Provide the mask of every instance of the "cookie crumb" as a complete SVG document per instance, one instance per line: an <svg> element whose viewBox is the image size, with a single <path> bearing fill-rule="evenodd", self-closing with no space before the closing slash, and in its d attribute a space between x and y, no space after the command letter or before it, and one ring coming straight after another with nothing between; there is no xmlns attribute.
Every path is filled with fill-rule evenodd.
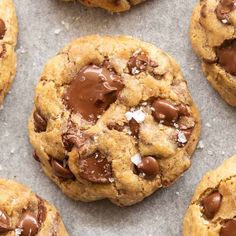
<svg viewBox="0 0 236 236"><path fill-rule="evenodd" d="M69 30L69 23L65 22L66 21L61 21L61 24L66 28L64 29Z"/></svg>
<svg viewBox="0 0 236 236"><path fill-rule="evenodd" d="M55 29L54 32L55 35L57 35L63 30L59 29Z"/></svg>
<svg viewBox="0 0 236 236"><path fill-rule="evenodd" d="M22 53L20 54L25 54L26 52L26 50L22 47L21 47L17 49L16 52L17 54Z"/></svg>
<svg viewBox="0 0 236 236"><path fill-rule="evenodd" d="M210 155L213 155L213 151L210 150L209 149L207 153Z"/></svg>
<svg viewBox="0 0 236 236"><path fill-rule="evenodd" d="M207 122L205 125L206 127L211 128L212 127L210 123Z"/></svg>

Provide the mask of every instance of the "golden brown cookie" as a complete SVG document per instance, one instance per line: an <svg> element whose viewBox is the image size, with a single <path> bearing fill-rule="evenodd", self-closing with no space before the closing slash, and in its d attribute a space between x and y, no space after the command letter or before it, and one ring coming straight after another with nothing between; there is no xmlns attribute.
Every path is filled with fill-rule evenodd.
<svg viewBox="0 0 236 236"><path fill-rule="evenodd" d="M193 12L190 29L190 35L193 47L193 48L202 60L202 68L208 80L215 89L216 89L226 102L233 106L236 106L236 65L236 37L235 33L236 25L236 0L201 0Z"/></svg>
<svg viewBox="0 0 236 236"><path fill-rule="evenodd" d="M191 204L188 209L184 220L183 229L183 236L232 236L236 235L236 205L235 201L236 195L236 156L233 156L216 169L208 172L202 179L199 184L196 190L192 200Z"/></svg>
<svg viewBox="0 0 236 236"><path fill-rule="evenodd" d="M42 236L51 235L64 236L68 236L66 230L58 212L55 207L51 205L46 201L41 198L35 194L28 188L20 184L10 180L0 179L0 235L9 236Z"/></svg>
<svg viewBox="0 0 236 236"><path fill-rule="evenodd" d="M0 103L1 105L5 96L9 90L16 72L16 61L15 48L17 40L17 34L18 30L16 14L14 5L12 0L0 0Z"/></svg>
<svg viewBox="0 0 236 236"><path fill-rule="evenodd" d="M92 201L107 198L116 204L122 206L135 204L151 194L159 188L167 187L181 175L191 164L191 156L196 146L200 131L199 113L190 95L185 81L179 67L171 57L152 45L127 36L113 37L102 37L94 35L81 38L70 43L56 56L47 63L35 91L35 106L29 121L29 136L36 153L35 157L39 160L46 174L70 197L82 201Z"/></svg>
<svg viewBox="0 0 236 236"><path fill-rule="evenodd" d="M121 12L130 10L130 8L145 1L146 0L77 0L80 2L85 5L89 7L98 7L103 8L111 12ZM65 1L75 1L73 0L62 0Z"/></svg>

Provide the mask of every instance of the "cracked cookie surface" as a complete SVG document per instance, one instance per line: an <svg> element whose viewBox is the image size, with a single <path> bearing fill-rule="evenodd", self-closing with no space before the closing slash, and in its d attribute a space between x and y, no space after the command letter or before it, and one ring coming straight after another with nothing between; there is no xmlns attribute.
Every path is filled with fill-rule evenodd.
<svg viewBox="0 0 236 236"><path fill-rule="evenodd" d="M184 220L183 229L183 236L232 236L236 235L236 205L235 200L236 192L235 194L236 184L236 155L227 160L220 166L217 169L210 171L203 177L195 191L191 204L188 209Z"/></svg>
<svg viewBox="0 0 236 236"><path fill-rule="evenodd" d="M55 207L50 204L35 194L28 188L20 184L10 180L0 179L0 190L1 194L0 199L0 234L6 236L43 236L47 235L68 236L66 230L59 214Z"/></svg>
<svg viewBox="0 0 236 236"><path fill-rule="evenodd" d="M130 10L131 8L132 7L145 1L146 0L77 0L80 2L85 5L89 7L98 7L103 8L111 12L121 12ZM75 1L73 0L62 0L67 2L71 1Z"/></svg>
<svg viewBox="0 0 236 236"><path fill-rule="evenodd" d="M107 198L117 205L123 206L135 204L151 194L158 189L168 186L191 166L191 156L195 149L200 134L200 120L198 111L188 91L187 84L177 64L171 57L152 45L127 36L105 37L94 35L81 38L70 43L56 56L47 63L35 91L35 105L29 121L29 134L30 140L35 150L35 157L40 162L45 173L71 198L83 201L92 201Z"/></svg>
<svg viewBox="0 0 236 236"><path fill-rule="evenodd" d="M10 88L16 73L16 59L15 48L17 40L17 34L18 30L16 14L14 4L12 0L0 0L0 104L2 104L5 96Z"/></svg>
<svg viewBox="0 0 236 236"><path fill-rule="evenodd" d="M193 12L190 29L190 36L194 50L202 60L202 67L205 75L210 83L219 93L224 100L229 104L236 107L236 71L235 67L236 59L236 36L235 32L236 26L236 0L202 0L196 7Z"/></svg>

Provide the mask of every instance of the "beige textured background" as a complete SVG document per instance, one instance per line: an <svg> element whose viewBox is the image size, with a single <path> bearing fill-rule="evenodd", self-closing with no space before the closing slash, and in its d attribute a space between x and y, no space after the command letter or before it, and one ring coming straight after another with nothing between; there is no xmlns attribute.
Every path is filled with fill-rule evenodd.
<svg viewBox="0 0 236 236"><path fill-rule="evenodd" d="M224 103L203 77L198 60L192 51L188 38L188 29L191 12L197 0L149 0L145 3L135 8L130 12L117 15L111 15L100 9L87 9L79 4L72 4L61 3L56 0L15 0L19 19L20 29L18 48L18 73L10 94L5 98L4 109L0 111L0 146L1 150L0 167L0 177L13 178L29 186L38 194L55 204L59 209L71 236L95 236L135 235L176 236L181 235L181 226L183 217L196 185L205 171L215 167L228 157L236 153L236 110L230 107ZM129 34L154 44L174 56L181 66L189 85L191 92L201 111L203 123L202 141L204 145L204 149L198 149L194 155L192 168L169 189L159 191L138 205L123 209L118 208L107 201L86 204L70 200L63 195L51 181L42 173L38 164L32 158L32 150L27 137L26 123L32 107L33 90L43 67L47 60L54 55L69 41L82 35L95 33L102 34Z"/></svg>

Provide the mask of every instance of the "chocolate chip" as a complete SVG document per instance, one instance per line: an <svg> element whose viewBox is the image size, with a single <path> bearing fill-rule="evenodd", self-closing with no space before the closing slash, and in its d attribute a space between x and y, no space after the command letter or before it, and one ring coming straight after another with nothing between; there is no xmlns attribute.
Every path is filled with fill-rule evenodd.
<svg viewBox="0 0 236 236"><path fill-rule="evenodd" d="M67 165L63 165L63 163L61 163L58 161L54 159L52 159L51 162L52 169L54 174L58 177L60 177L66 179L70 179L74 178L74 177L73 173L72 173Z"/></svg>
<svg viewBox="0 0 236 236"><path fill-rule="evenodd" d="M139 124L136 120L132 118L129 122L129 126L133 136L138 137L139 133Z"/></svg>
<svg viewBox="0 0 236 236"><path fill-rule="evenodd" d="M149 60L147 56L144 52L140 52L138 53L134 53L130 58L127 65L130 73L131 74L133 75L138 74L143 71L147 70L149 62Z"/></svg>
<svg viewBox="0 0 236 236"><path fill-rule="evenodd" d="M3 58L7 51L6 45L5 44L1 44L3 45L0 45L0 58Z"/></svg>
<svg viewBox="0 0 236 236"><path fill-rule="evenodd" d="M216 49L216 53L218 58L218 62L225 70L227 72L233 75L236 75L236 65L235 67L236 61L236 40L227 40L229 41L225 41L221 46Z"/></svg>
<svg viewBox="0 0 236 236"><path fill-rule="evenodd" d="M116 72L114 68L111 63L110 64L109 58L105 57L105 59L102 64L102 67L104 67L110 71L111 72L116 73Z"/></svg>
<svg viewBox="0 0 236 236"><path fill-rule="evenodd" d="M219 4L217 6L216 11L216 15L218 19L224 23L229 23L229 16L230 12L234 10L236 7L235 3L236 1L234 0L220 0Z"/></svg>
<svg viewBox="0 0 236 236"><path fill-rule="evenodd" d="M106 68L104 67L99 67L95 65L91 65L82 68L75 79L71 83L64 95L64 102L68 109L75 113L80 113L85 120L92 121L96 121L100 115L104 114L104 111L108 109L110 105L116 101L118 96L120 92L124 86L122 81L120 77Z"/></svg>
<svg viewBox="0 0 236 236"><path fill-rule="evenodd" d="M169 101L160 99L156 99L152 104L152 106L154 109L154 111L152 113L155 120L166 125L171 125L177 121L179 117L179 113L178 108L177 108L172 104Z"/></svg>
<svg viewBox="0 0 236 236"><path fill-rule="evenodd" d="M179 116L189 116L190 114L188 110L186 105L181 104L177 106L177 108L179 112Z"/></svg>
<svg viewBox="0 0 236 236"><path fill-rule="evenodd" d="M201 12L200 13L203 18L206 18L207 14L206 10L207 12L207 8L206 4L204 4L201 9Z"/></svg>
<svg viewBox="0 0 236 236"><path fill-rule="evenodd" d="M4 21L0 18L0 39L1 41L4 37L6 32L6 26Z"/></svg>
<svg viewBox="0 0 236 236"><path fill-rule="evenodd" d="M64 147L66 150L66 151L70 152L74 146L74 145L78 148L82 147L85 144L89 137L90 136L86 134L77 129L76 125L71 121L69 121L67 125L67 127L62 133L62 140Z"/></svg>
<svg viewBox="0 0 236 236"><path fill-rule="evenodd" d="M8 216L5 211L1 210L0 211L0 233L5 233L10 231L13 230L10 226L10 221Z"/></svg>
<svg viewBox="0 0 236 236"><path fill-rule="evenodd" d="M77 129L75 124L70 120L69 120L67 124L66 130L62 133L62 141L65 149L69 152L71 151L74 145L77 141Z"/></svg>
<svg viewBox="0 0 236 236"><path fill-rule="evenodd" d="M107 126L109 130L114 130L112 129L119 131L119 132L123 131L124 128L125 127L116 123L110 123L108 124L107 125Z"/></svg>
<svg viewBox="0 0 236 236"><path fill-rule="evenodd" d="M38 200L38 214L37 219L40 226L44 221L45 221L47 213L47 210L44 203L44 200L37 196Z"/></svg>
<svg viewBox="0 0 236 236"><path fill-rule="evenodd" d="M221 228L219 235L222 236L235 236L236 234L236 219L232 219L225 221Z"/></svg>
<svg viewBox="0 0 236 236"><path fill-rule="evenodd" d="M44 118L39 110L35 110L33 114L33 115L34 120L35 132L42 133L40 132L45 132L47 128L47 120Z"/></svg>
<svg viewBox="0 0 236 236"><path fill-rule="evenodd" d="M154 157L148 156L147 157L143 157L141 163L137 165L137 169L139 173L141 173L145 174L145 177L149 177L153 178L160 173L160 167L157 161Z"/></svg>
<svg viewBox="0 0 236 236"><path fill-rule="evenodd" d="M91 182L96 183L107 183L111 182L112 176L112 170L111 163L109 163L107 159L103 154L99 152L95 152L95 153L85 158L80 158L78 159L79 171L79 176Z"/></svg>
<svg viewBox="0 0 236 236"><path fill-rule="evenodd" d="M204 210L203 212L205 216L209 219L215 218L214 217L217 212L218 212L221 205L222 199L222 195L217 191L216 191L205 197L202 201L203 208Z"/></svg>
<svg viewBox="0 0 236 236"><path fill-rule="evenodd" d="M20 235L23 236L35 236L38 232L39 228L39 224L36 217L35 217L31 211L27 210L28 211L24 212L19 221L17 224L17 228L21 229L22 231Z"/></svg>
<svg viewBox="0 0 236 236"><path fill-rule="evenodd" d="M34 150L33 156L36 161L40 162L40 159Z"/></svg>

